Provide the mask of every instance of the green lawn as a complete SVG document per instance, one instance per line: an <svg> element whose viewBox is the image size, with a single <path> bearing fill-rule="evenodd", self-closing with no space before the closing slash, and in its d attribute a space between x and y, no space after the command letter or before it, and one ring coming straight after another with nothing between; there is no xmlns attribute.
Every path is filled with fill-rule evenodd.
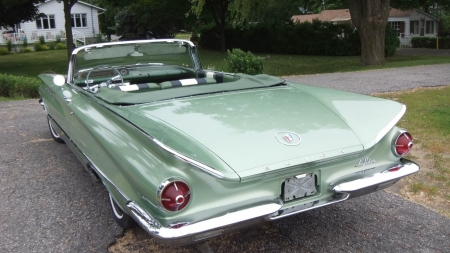
<svg viewBox="0 0 450 253"><path fill-rule="evenodd" d="M450 63L450 56L409 56L401 55L388 58L386 65L374 67L361 67L359 64L359 57L315 56L289 55L271 54L269 59L265 60L264 73L277 76L311 74L337 72L359 71L373 69L402 67L446 63ZM21 76L34 77L41 73L46 72L67 73L67 58L65 50L52 50L50 51L36 52L15 54L0 56L0 73L4 73ZM220 71L227 71L225 59L227 55L216 51L206 50L200 49L200 57L204 68L213 68ZM258 56L265 57L267 55L257 54Z"/></svg>
<svg viewBox="0 0 450 253"><path fill-rule="evenodd" d="M412 197L416 196L415 200L432 208L449 217L450 216L450 144L450 109L450 86L435 88L422 88L406 91L391 93L378 94L377 96L398 101L405 104L408 109L406 114L399 123L399 126L408 129L413 136L415 145L411 153L413 161L422 153L425 160L429 161L429 165L421 164L426 166L423 171L409 178L410 185L408 190L414 194ZM420 195L424 192L424 196Z"/></svg>

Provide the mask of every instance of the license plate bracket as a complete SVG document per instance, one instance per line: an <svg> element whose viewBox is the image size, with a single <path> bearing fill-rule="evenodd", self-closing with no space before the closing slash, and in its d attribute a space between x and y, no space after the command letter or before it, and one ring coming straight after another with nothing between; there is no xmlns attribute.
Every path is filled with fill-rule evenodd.
<svg viewBox="0 0 450 253"><path fill-rule="evenodd" d="M310 196L314 195L317 191L316 176L313 172L308 174L304 174L289 178L284 181L282 185L283 194L282 195L282 199L285 201L290 201Z"/></svg>

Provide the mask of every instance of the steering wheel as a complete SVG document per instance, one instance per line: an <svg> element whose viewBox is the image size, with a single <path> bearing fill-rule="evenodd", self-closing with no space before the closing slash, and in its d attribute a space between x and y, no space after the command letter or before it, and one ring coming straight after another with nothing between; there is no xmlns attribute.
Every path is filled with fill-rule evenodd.
<svg viewBox="0 0 450 253"><path fill-rule="evenodd" d="M120 86L124 85L123 77L119 71L115 68L112 67L108 65L100 65L91 69L87 74L85 82L87 90L93 93L97 93L100 87L106 87L106 86L110 88L116 86ZM104 70L107 69L111 69L115 71L118 75L113 76L108 79L108 80L97 85L94 85L90 86L89 83L89 77L91 73L100 69ZM116 81L120 81L120 83L118 84L112 84Z"/></svg>

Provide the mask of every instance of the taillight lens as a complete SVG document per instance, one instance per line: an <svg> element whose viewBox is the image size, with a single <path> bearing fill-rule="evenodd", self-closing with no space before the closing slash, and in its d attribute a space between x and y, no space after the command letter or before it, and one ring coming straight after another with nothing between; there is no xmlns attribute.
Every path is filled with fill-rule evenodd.
<svg viewBox="0 0 450 253"><path fill-rule="evenodd" d="M160 204L165 210L173 212L180 211L186 207L190 200L191 195L190 190L188 184L181 180L167 180L161 184L158 190L158 196Z"/></svg>
<svg viewBox="0 0 450 253"><path fill-rule="evenodd" d="M413 140L411 134L405 131L401 131L394 139L393 144L393 151L396 156L405 156L409 153L413 146Z"/></svg>

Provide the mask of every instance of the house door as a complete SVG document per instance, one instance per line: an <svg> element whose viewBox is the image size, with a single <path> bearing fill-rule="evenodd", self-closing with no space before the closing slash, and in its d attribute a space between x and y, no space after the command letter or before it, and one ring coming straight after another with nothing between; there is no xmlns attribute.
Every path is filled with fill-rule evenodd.
<svg viewBox="0 0 450 253"><path fill-rule="evenodd" d="M420 22L420 36L424 36L425 23L425 19L421 19Z"/></svg>

